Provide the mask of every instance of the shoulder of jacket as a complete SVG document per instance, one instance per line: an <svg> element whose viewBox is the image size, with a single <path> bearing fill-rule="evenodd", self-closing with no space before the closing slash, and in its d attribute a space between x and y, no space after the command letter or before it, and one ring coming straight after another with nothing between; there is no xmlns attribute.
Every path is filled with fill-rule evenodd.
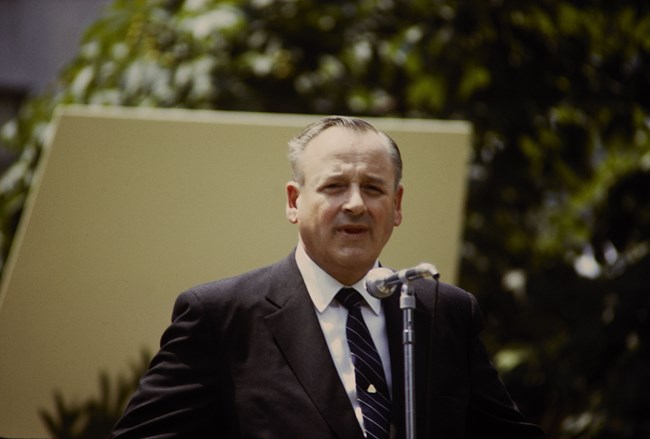
<svg viewBox="0 0 650 439"><path fill-rule="evenodd" d="M272 287L274 278L284 275L290 277L292 268L291 259L286 258L276 263L255 269L238 275L224 278L203 283L196 285L183 292L179 296L180 300L187 299L187 296L192 296L196 300L204 304L217 303L223 305L249 302L258 300L268 288Z"/></svg>

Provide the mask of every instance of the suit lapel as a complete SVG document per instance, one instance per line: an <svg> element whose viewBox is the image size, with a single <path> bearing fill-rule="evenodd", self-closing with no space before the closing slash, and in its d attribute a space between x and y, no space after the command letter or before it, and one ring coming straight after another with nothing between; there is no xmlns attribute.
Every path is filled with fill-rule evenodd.
<svg viewBox="0 0 650 439"><path fill-rule="evenodd" d="M363 439L363 435L331 357L312 302L307 291L292 254L279 265L270 282L273 287L267 298L276 308L264 318L267 323L289 366L293 371L314 404L335 433L342 438L350 438L350 432L357 432L355 436Z"/></svg>

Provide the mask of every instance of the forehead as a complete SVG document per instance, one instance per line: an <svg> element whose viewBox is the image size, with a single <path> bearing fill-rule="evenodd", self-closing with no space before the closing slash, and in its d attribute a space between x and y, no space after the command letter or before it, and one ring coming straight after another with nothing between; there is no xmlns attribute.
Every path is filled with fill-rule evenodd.
<svg viewBox="0 0 650 439"><path fill-rule="evenodd" d="M306 178L312 177L316 178L323 177L327 174L338 173L349 171L362 172L366 174L376 174L384 179L394 177L394 168L389 154L390 147L383 136L376 132L370 131L356 131L348 128L334 127L324 131L313 139L307 146L304 152L302 166Z"/></svg>

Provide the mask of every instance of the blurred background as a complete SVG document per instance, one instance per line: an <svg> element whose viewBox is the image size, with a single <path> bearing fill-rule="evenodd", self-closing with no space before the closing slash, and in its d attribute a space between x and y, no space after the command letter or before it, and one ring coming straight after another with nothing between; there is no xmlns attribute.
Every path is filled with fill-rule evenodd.
<svg viewBox="0 0 650 439"><path fill-rule="evenodd" d="M55 79L59 71L74 58L78 50L80 40L85 30L101 15L102 11L113 0L0 0L0 126L16 115L19 109L28 97L43 92ZM0 148L0 169L5 169L15 156L5 148Z"/></svg>
<svg viewBox="0 0 650 439"><path fill-rule="evenodd" d="M467 120L473 124L474 133L459 285L475 293L485 313L485 340L506 385L526 416L541 424L550 438L650 438L650 327L650 5L649 1L565 0L372 0L319 2L308 0L132 0L92 1L0 0L0 113L1 121L0 229L1 265L5 260L55 106L69 103L221 110ZM42 420L55 437L100 438L120 411L148 357L144 353L141 366L126 365L123 377L102 376L96 392L83 401L56 394L56 410L42 412Z"/></svg>

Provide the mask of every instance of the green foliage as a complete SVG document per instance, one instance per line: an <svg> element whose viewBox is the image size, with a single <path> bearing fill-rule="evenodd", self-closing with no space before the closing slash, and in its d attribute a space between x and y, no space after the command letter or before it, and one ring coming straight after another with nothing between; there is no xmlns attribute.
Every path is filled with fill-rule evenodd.
<svg viewBox="0 0 650 439"><path fill-rule="evenodd" d="M95 439L108 437L115 423L123 412L133 391L137 388L138 380L146 370L151 355L143 350L139 363L131 365L131 372L128 377L120 376L115 380L111 380L107 373L101 373L99 377L99 396L90 398L80 403L71 402L67 403L60 392L56 392L54 396L55 407L53 411L41 410L40 415L49 433L57 439Z"/></svg>
<svg viewBox="0 0 650 439"><path fill-rule="evenodd" d="M650 426L641 408L648 407L649 340L650 194L650 78L646 72L650 55L650 3L645 1L491 0L440 0L400 2L383 0L317 2L313 0L117 0L101 19L88 30L76 59L63 71L51 91L28 102L17 119L3 127L4 140L20 153L20 159L0 180L0 209L3 255L7 249L49 125L53 107L64 103L221 109L278 112L465 119L472 121L475 131L463 249L461 286L477 293L485 311L488 344L511 391L527 415L543 424L550 438L632 438L650 435Z"/></svg>

